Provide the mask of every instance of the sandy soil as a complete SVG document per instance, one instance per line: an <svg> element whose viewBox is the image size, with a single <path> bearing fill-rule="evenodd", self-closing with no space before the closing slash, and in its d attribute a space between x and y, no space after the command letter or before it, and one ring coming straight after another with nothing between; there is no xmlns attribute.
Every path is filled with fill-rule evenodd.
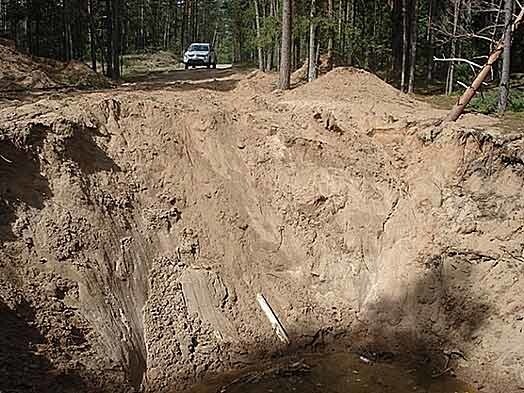
<svg viewBox="0 0 524 393"><path fill-rule="evenodd" d="M78 61L63 62L42 58L27 55L16 50L13 42L0 38L0 98L7 93L55 89L72 87L79 88L108 88L111 84L107 79L91 70L88 66Z"/></svg>
<svg viewBox="0 0 524 393"><path fill-rule="evenodd" d="M448 357L453 372L488 392L517 392L524 388L524 253L523 216L524 144L521 133L497 129L490 117L468 115L457 124L437 125L445 113L404 95L371 74L353 69L336 69L316 81L284 93L276 90L276 76L230 69L177 74L154 81L138 81L114 90L35 98L0 109L0 366L2 391L97 391L114 392L144 389L151 392L178 392L195 382L225 370L256 365L259 359L275 353L337 346L378 358L388 353L424 355L436 372L442 371ZM289 348L279 342L256 302L256 293L264 293L292 339Z"/></svg>

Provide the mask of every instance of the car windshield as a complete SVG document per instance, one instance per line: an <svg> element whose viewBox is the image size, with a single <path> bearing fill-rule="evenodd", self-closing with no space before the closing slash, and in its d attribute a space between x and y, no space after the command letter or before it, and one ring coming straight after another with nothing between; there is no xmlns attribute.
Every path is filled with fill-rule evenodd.
<svg viewBox="0 0 524 393"><path fill-rule="evenodd" d="M209 45L201 44L192 44L189 49L189 51L209 51Z"/></svg>

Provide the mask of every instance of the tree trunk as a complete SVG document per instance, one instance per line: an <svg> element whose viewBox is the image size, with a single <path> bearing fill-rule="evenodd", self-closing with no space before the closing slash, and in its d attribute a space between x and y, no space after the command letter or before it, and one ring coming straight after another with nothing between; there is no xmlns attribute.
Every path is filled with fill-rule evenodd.
<svg viewBox="0 0 524 393"><path fill-rule="evenodd" d="M273 60L274 68L276 69L280 63L280 50L281 44L282 43L277 40L273 46ZM274 17L278 17L279 13L279 1L277 0L273 0ZM293 5L291 2L290 6L292 7ZM289 34L292 36L292 33ZM293 10L290 11L293 12ZM293 16L290 17L293 18Z"/></svg>
<svg viewBox="0 0 524 393"><path fill-rule="evenodd" d="M93 9L92 2L94 0L89 0L88 3L89 32L91 62L93 71L97 72L96 48L95 28L94 23Z"/></svg>
<svg viewBox="0 0 524 393"><path fill-rule="evenodd" d="M198 21L199 15L198 0L194 0L195 4L193 10L194 10L193 29L193 36L192 40L195 41L200 41L199 36L199 28Z"/></svg>
<svg viewBox="0 0 524 393"><path fill-rule="evenodd" d="M402 5L403 0L392 0L391 19L391 50L392 52L391 73L395 75L400 75L402 71L402 49L403 27L403 3Z"/></svg>
<svg viewBox="0 0 524 393"><path fill-rule="evenodd" d="M266 52L266 70L269 71L273 70L276 66L276 62L275 49L278 46L273 42L271 46L267 48ZM275 10L276 7L273 0L269 0L269 13L270 17L276 17Z"/></svg>
<svg viewBox="0 0 524 393"><path fill-rule="evenodd" d="M311 0L310 22L309 31L309 49L308 54L309 52L308 71L308 81L310 82L316 79L317 75L316 55L315 51L316 35L316 21L314 20L315 16L315 8L316 4L315 0Z"/></svg>
<svg viewBox="0 0 524 393"><path fill-rule="evenodd" d="M273 44L273 55L272 60L274 64L274 68L276 69L277 65L281 64L280 63L280 57L281 41L280 44L277 40L277 42L274 46Z"/></svg>
<svg viewBox="0 0 524 393"><path fill-rule="evenodd" d="M116 80L120 79L121 74L120 63L121 34L120 11L120 0L112 0L112 32L112 61L113 67L112 78Z"/></svg>
<svg viewBox="0 0 524 393"><path fill-rule="evenodd" d="M334 36L335 32L332 26L333 18L333 0L328 0L328 10L329 28L328 35L327 58L327 64L328 70L332 70L334 61L333 56Z"/></svg>
<svg viewBox="0 0 524 393"><path fill-rule="evenodd" d="M282 34L281 43L280 66L279 89L286 90L290 88L291 64L291 53L292 19L291 0L283 0L282 9Z"/></svg>
<svg viewBox="0 0 524 393"><path fill-rule="evenodd" d="M178 2L174 1L173 4L173 20L172 33L172 37L170 40L170 47L173 46L173 40L176 40L177 35L178 23Z"/></svg>
<svg viewBox="0 0 524 393"><path fill-rule="evenodd" d="M257 46L258 58L258 67L260 71L264 71L264 61L263 50L261 40L261 27L260 20L259 5L258 0L254 0L255 13L256 29Z"/></svg>
<svg viewBox="0 0 524 393"><path fill-rule="evenodd" d="M188 12L187 25L186 29L187 35L186 45L191 43L194 39L193 34L194 30L193 29L194 6L193 2L195 1L193 0L188 0Z"/></svg>
<svg viewBox="0 0 524 393"><path fill-rule="evenodd" d="M348 61L349 65L353 65L354 51L354 43L356 39L356 1L354 0L349 1L351 2L348 1L347 7L351 6L350 20L351 28L351 35L349 38L349 50ZM346 15L347 16L348 12Z"/></svg>
<svg viewBox="0 0 524 393"><path fill-rule="evenodd" d="M377 21L377 0L373 0L373 7L372 20L365 22L370 29L367 34L370 38L370 41L368 45L365 45L365 61L364 68L370 70L374 69L374 58L374 45L376 45Z"/></svg>
<svg viewBox="0 0 524 393"><path fill-rule="evenodd" d="M294 52L293 69L297 69L300 68L301 64L300 65L301 57L301 35L299 34L298 33L294 39Z"/></svg>
<svg viewBox="0 0 524 393"><path fill-rule="evenodd" d="M505 113L508 104L510 77L511 50L512 34L511 30L513 7L514 0L505 0L504 15L505 13L505 32L504 39L503 62L500 83L500 89L498 105L498 109L499 113Z"/></svg>
<svg viewBox="0 0 524 393"><path fill-rule="evenodd" d="M145 0L141 0L140 11L140 49L145 49L145 44L146 46L145 39L145 30L144 15L145 11L144 9L145 5L144 4Z"/></svg>
<svg viewBox="0 0 524 393"><path fill-rule="evenodd" d="M413 93L414 91L415 78L416 66L417 42L417 38L418 14L418 0L412 0L414 1L412 17L411 24L411 43L410 64L410 68L408 89L408 93Z"/></svg>
<svg viewBox="0 0 524 393"><path fill-rule="evenodd" d="M106 12L106 35L105 39L106 45L106 74L109 78L113 76L113 47L112 49L113 43L113 26L112 15L111 0L105 0Z"/></svg>
<svg viewBox="0 0 524 393"><path fill-rule="evenodd" d="M41 40L40 31L40 16L39 14L36 18L35 35L36 35L34 45L34 54L35 52L38 56L40 53L40 38Z"/></svg>
<svg viewBox="0 0 524 393"><path fill-rule="evenodd" d="M451 44L451 51L450 58L456 58L457 50L457 34L458 26L460 18L460 14L461 4L462 0L455 0L454 5L454 10L453 33ZM449 64L446 90L446 94L449 95L453 92L454 82L454 75L455 65L453 61Z"/></svg>
<svg viewBox="0 0 524 393"><path fill-rule="evenodd" d="M406 75L407 71L408 49L408 25L407 4L407 0L402 0L402 44L402 54L401 77L401 92L406 92Z"/></svg>
<svg viewBox="0 0 524 393"><path fill-rule="evenodd" d="M167 10L165 23L164 24L163 43L163 49L166 50L168 49L169 38L170 34L171 16L171 10L168 8Z"/></svg>
<svg viewBox="0 0 524 393"><path fill-rule="evenodd" d="M338 54L342 53L342 49L341 45L342 41L342 24L344 11L343 10L343 0L339 0L339 6L337 26L337 44Z"/></svg>
<svg viewBox="0 0 524 393"><path fill-rule="evenodd" d="M347 61L348 64L350 64L350 59L347 58L347 33L348 29L347 29L349 14L350 5L352 1L353 0L346 0L346 4L343 12L343 16L341 35L341 55L345 62Z"/></svg>
<svg viewBox="0 0 524 393"><path fill-rule="evenodd" d="M182 17L181 32L180 36L181 54L183 55L186 49L187 42L186 37L187 20L188 10L188 4L189 0L184 0L184 5ZM233 62L235 62L236 58L235 59L236 52L234 47L233 50Z"/></svg>
<svg viewBox="0 0 524 393"><path fill-rule="evenodd" d="M213 31L213 35L212 44L214 48L218 48L218 26L216 23Z"/></svg>
<svg viewBox="0 0 524 393"><path fill-rule="evenodd" d="M321 41L317 40L317 43L315 55L315 64L320 64L320 42Z"/></svg>
<svg viewBox="0 0 524 393"><path fill-rule="evenodd" d="M427 75L426 77L428 82L432 81L433 75L433 57L434 53L433 42L433 20L434 4L435 0L429 0L428 21L426 40L428 44L427 68Z"/></svg>
<svg viewBox="0 0 524 393"><path fill-rule="evenodd" d="M72 50L70 20L71 19L68 5L67 1L63 1L62 7L63 27L64 47L64 51L63 60L67 61L71 60L72 56ZM26 21L26 26L25 24L26 32L27 36L27 18ZM30 35L29 37L29 43L30 41ZM27 48L30 50L30 47Z"/></svg>
<svg viewBox="0 0 524 393"><path fill-rule="evenodd" d="M493 65L501 55L505 46L505 36L498 43L494 51L489 56L487 61L471 85L463 94L445 119L447 121L456 121L460 116L473 97L481 86L483 82L491 72ZM523 7L509 30L512 34L521 26L524 18L524 7Z"/></svg>

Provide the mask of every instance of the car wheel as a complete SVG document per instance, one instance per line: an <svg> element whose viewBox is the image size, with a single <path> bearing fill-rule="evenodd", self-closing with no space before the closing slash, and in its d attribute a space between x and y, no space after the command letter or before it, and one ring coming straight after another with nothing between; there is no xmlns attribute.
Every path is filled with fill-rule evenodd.
<svg viewBox="0 0 524 393"><path fill-rule="evenodd" d="M207 66L208 69L211 68L211 63L208 63Z"/></svg>
<svg viewBox="0 0 524 393"><path fill-rule="evenodd" d="M216 65L217 67L216 63L213 63L213 69L216 69Z"/></svg>
<svg viewBox="0 0 524 393"><path fill-rule="evenodd" d="M190 67L189 66L186 62L184 65L186 70Z"/></svg>

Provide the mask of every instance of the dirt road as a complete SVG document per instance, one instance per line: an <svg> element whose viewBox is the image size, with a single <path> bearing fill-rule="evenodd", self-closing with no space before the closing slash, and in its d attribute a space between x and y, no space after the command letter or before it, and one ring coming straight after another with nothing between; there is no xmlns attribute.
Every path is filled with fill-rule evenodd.
<svg viewBox="0 0 524 393"><path fill-rule="evenodd" d="M124 78L126 82L133 83L162 82L187 81L196 81L208 79L217 79L229 77L239 70L237 67L233 68L232 64L217 64L217 69L209 69L205 67L199 67L187 69L182 68L173 70L172 69L164 70L149 70L146 72L138 72L128 75Z"/></svg>
<svg viewBox="0 0 524 393"><path fill-rule="evenodd" d="M368 72L339 68L318 80L286 92L276 91L276 75L233 69L182 71L148 76L110 90L41 96L0 109L0 209L0 312L0 338L22 330L19 341L7 340L0 345L0 365L8 364L0 390L27 391L27 385L39 380L43 391L127 391L143 387L152 392L172 392L217 372L254 365L276 352L349 348L367 356L424 354L438 374L450 356L454 373L492 392L514 392L524 384L523 295L523 136L497 130L491 118L467 115L459 124L434 126L444 113L402 94ZM289 334L292 346L283 348L256 303L256 293L263 293ZM34 369L23 366L27 359L39 359ZM458 350L466 356L448 355Z"/></svg>
<svg viewBox="0 0 524 393"><path fill-rule="evenodd" d="M120 89L131 90L135 89L142 90L153 90L174 88L187 90L203 88L218 91L229 91L235 88L238 84L253 69L232 67L231 65L217 65L217 69L209 69L202 67L186 70L185 69L164 71L155 71L142 74L138 74L127 77L124 82L119 85Z"/></svg>
<svg viewBox="0 0 524 393"><path fill-rule="evenodd" d="M236 87L239 81L247 75L253 69L233 67L229 64L218 64L216 69L208 69L204 67L199 67L187 70L183 69L154 70L145 72L136 72L126 76L123 80L110 87L96 88L91 87L81 88L74 86L61 85L45 86L28 90L10 89L0 89L0 108L32 102L47 97L55 99L69 97L80 94L90 94L94 92L108 92L140 90L167 90L175 88L178 90L207 89L218 91L229 91Z"/></svg>

